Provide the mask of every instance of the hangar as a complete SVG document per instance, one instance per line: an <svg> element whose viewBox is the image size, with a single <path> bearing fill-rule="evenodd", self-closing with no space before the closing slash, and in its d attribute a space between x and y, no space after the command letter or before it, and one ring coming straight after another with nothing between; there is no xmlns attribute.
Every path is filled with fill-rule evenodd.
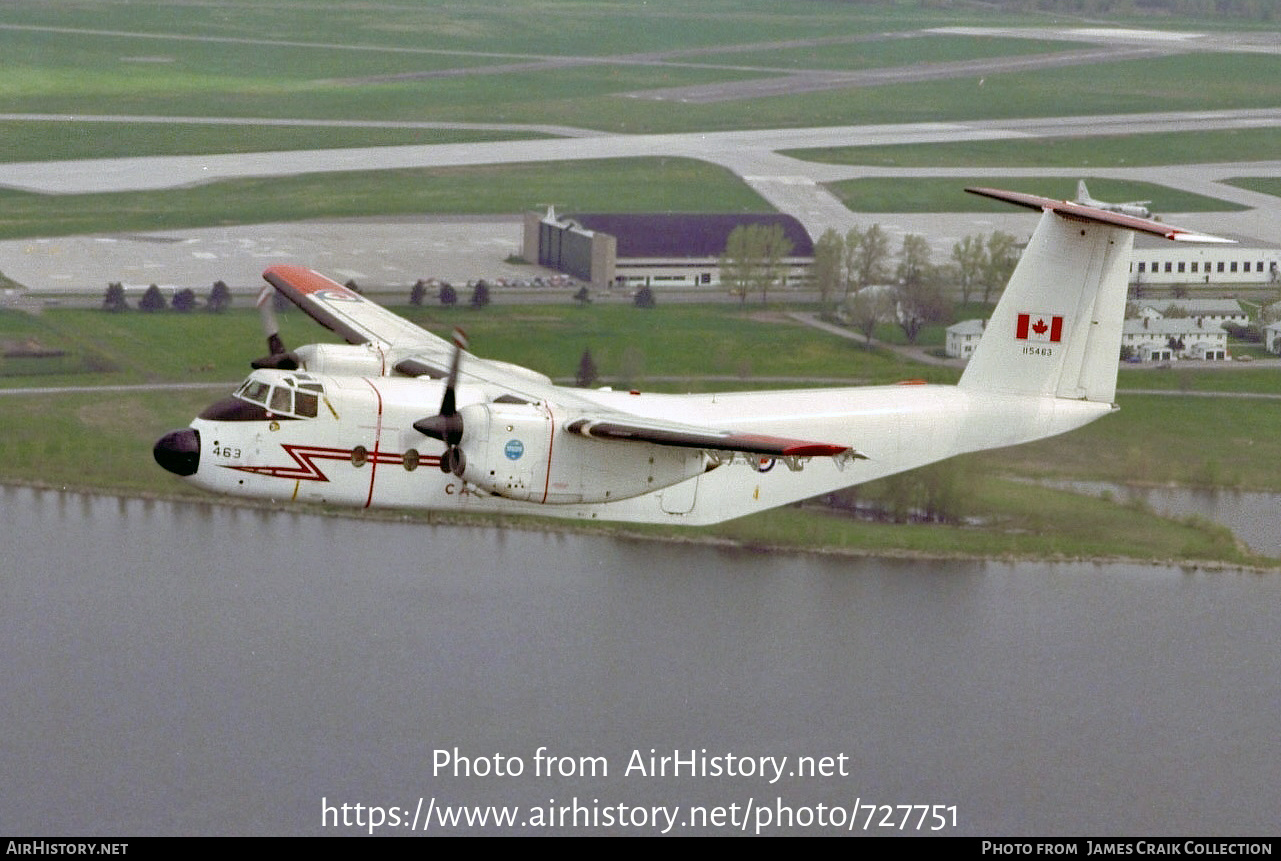
<svg viewBox="0 0 1281 861"><path fill-rule="evenodd" d="M1236 244L1218 244L1187 242L1170 243L1158 237L1136 236L1130 267L1130 284L1145 286L1180 285L1265 284L1277 282L1281 275L1281 246L1254 238L1225 234L1226 238L1234 239Z"/></svg>
<svg viewBox="0 0 1281 861"><path fill-rule="evenodd" d="M719 260L725 250L729 234L740 225L780 226L792 246L792 255L784 259L787 282L806 277L813 260L813 241L802 224L794 217L781 214L699 214L677 213L619 214L579 214L561 217L552 208L545 214L526 212L524 222L523 255L527 261L557 270L597 286L650 287L670 286L687 288L719 285Z"/></svg>

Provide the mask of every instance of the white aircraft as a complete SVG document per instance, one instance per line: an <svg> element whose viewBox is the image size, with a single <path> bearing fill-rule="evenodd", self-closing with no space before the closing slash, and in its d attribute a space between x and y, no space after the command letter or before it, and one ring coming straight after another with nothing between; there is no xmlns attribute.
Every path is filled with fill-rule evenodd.
<svg viewBox="0 0 1281 861"><path fill-rule="evenodd" d="M1090 196L1084 180L1078 180L1076 202L1088 206L1100 209L1119 213L1139 218L1151 218L1151 213L1147 205L1152 201L1146 200L1121 203L1109 203L1095 199Z"/></svg>
<svg viewBox="0 0 1281 861"><path fill-rule="evenodd" d="M272 356L254 363L256 369L233 395L208 407L190 426L164 435L155 445L155 459L166 469L210 491L279 501L559 516L585 520L709 524L761 511L968 452L1023 443L1072 430L1112 412L1133 230L1177 240L1217 241L1212 237L1071 202L982 188L968 191L1044 211L1037 227L958 385L906 385L682 395L561 387L535 371L469 354L460 338L453 346L325 277L302 267L274 266L263 274L270 284L348 344L315 344L287 353L268 319Z"/></svg>

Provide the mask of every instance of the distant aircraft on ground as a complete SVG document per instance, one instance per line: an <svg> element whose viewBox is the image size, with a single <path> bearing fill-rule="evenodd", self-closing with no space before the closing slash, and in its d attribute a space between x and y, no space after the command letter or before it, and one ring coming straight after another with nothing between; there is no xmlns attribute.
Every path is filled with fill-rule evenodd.
<svg viewBox="0 0 1281 861"><path fill-rule="evenodd" d="M453 345L307 268L274 265L263 274L269 284L348 344L315 344L287 352L267 315L269 350L235 394L210 406L186 428L167 433L155 444L154 457L162 467L209 491L276 501L556 516L575 519L703 525L743 516L965 453L1033 441L1077 428L1113 411L1133 231L1179 240L1226 241L1098 208L1006 191L973 187L970 192L1042 211L1038 225L959 383L678 395L563 387L532 370L471 355L460 337Z"/></svg>
<svg viewBox="0 0 1281 861"><path fill-rule="evenodd" d="M1098 200L1090 196L1084 180L1078 180L1076 202L1088 206L1108 211L1115 212L1139 218L1151 218L1151 213L1147 206L1151 201L1147 200L1118 203L1110 203Z"/></svg>

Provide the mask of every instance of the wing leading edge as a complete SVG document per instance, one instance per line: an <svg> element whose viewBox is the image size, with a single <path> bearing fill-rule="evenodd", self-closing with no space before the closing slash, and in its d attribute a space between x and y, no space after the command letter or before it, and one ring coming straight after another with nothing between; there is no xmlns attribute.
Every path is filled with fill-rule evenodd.
<svg viewBox="0 0 1281 861"><path fill-rule="evenodd" d="M674 447L694 448L778 457L848 456L866 460L865 455L852 450L849 446L724 430L716 431L681 425L640 422L610 417L602 419L579 418L565 426L568 431L590 438L620 441L641 442Z"/></svg>

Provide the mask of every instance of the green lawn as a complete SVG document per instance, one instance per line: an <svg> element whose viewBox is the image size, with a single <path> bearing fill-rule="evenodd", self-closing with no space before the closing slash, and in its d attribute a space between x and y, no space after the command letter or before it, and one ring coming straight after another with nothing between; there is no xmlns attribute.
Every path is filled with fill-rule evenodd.
<svg viewBox="0 0 1281 861"><path fill-rule="evenodd" d="M767 203L728 170L700 161L667 157L452 168L338 172L279 178L230 180L187 188L106 194L48 195L0 189L0 238L169 229L371 215L457 214L510 214L552 203L562 211L771 212Z"/></svg>
<svg viewBox="0 0 1281 861"><path fill-rule="evenodd" d="M1076 178L1050 177L1010 177L995 173L987 176L957 177L899 177L858 179L831 183L827 186L852 211L870 213L891 212L1009 212L1009 204L964 192L964 188L970 186L992 186L1060 199L1076 199ZM1097 179L1084 175L1092 197L1115 201L1150 200L1154 212L1238 211L1245 207L1204 196L1150 183Z"/></svg>
<svg viewBox="0 0 1281 861"><path fill-rule="evenodd" d="M540 138L541 134L519 132L324 126L320 127L182 123L27 121L0 121L0 162L127 157L146 155L179 155L323 149L351 147L461 143Z"/></svg>
<svg viewBox="0 0 1281 861"><path fill-rule="evenodd" d="M779 4L762 0L662 0L632 5L581 0L559 4L399 4L393 13L328 2L262 4L230 1L208 6L188 4L178 18L169 3L50 3L16 0L0 6L0 50L7 60L0 81L0 112L385 120L553 123L628 132L683 131L1129 112L1275 106L1281 98L1281 79L1272 56L1201 53L1006 74L695 104L626 98L637 90L758 78L756 67L837 69L910 65L932 61L1059 51L1065 46L1053 42L920 33L921 28L964 23L1041 25L1042 17L997 16L981 10L929 9L913 4L837 4L808 0ZM4 152L6 159L44 158L59 131L28 128ZM871 37L871 41L777 46L791 40ZM675 51L745 45L752 50L693 55ZM104 142L104 152L117 152L138 136L121 130L118 141ZM217 138L184 130L189 145L202 150ZM172 144L143 137L138 152L166 151ZM547 57L586 57L588 62L539 65ZM242 134L229 133L228 148L253 148ZM486 74L456 74L482 65Z"/></svg>
<svg viewBox="0 0 1281 861"><path fill-rule="evenodd" d="M1243 161L1275 160L1281 158L1281 136L1272 128L1247 128L1198 132L970 141L948 143L805 149L789 151L788 155L816 162L889 167L991 168L1018 167L1046 168L1053 167L1091 169Z"/></svg>
<svg viewBox="0 0 1281 861"><path fill-rule="evenodd" d="M1228 181L1232 185L1245 189L1275 196L1281 197L1281 179L1273 177L1256 177L1254 178L1235 178Z"/></svg>

